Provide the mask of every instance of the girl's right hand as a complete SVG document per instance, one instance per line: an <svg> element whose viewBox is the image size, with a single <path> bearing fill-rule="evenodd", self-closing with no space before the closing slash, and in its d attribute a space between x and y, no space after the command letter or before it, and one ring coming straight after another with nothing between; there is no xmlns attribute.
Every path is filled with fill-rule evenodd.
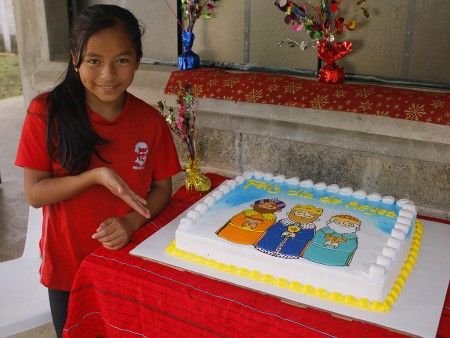
<svg viewBox="0 0 450 338"><path fill-rule="evenodd" d="M150 218L150 212L146 207L147 201L135 193L114 170L104 167L100 167L85 172L77 176L52 177L52 173L28 168L24 168L24 187L26 199L31 206L37 208L66 200L92 186L98 184L105 186L112 193L120 198L138 213L146 218Z"/></svg>
<svg viewBox="0 0 450 338"><path fill-rule="evenodd" d="M126 203L133 209L146 218L150 218L150 211L146 208L147 202L144 198L138 195L133 191L130 188L122 178L113 170L105 167L93 169L98 176L97 182L104 186L114 194L120 198Z"/></svg>

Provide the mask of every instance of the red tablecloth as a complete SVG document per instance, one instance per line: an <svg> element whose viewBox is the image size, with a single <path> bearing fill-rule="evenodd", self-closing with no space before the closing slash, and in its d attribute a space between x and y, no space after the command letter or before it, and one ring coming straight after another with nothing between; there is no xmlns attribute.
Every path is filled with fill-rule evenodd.
<svg viewBox="0 0 450 338"><path fill-rule="evenodd" d="M176 94L180 85L190 83L195 96L201 98L207 98L264 104L269 104L357 113L409 120L444 125L450 125L450 91L441 92L409 89L367 84L346 83L333 85L320 82L316 79L308 79L285 75L269 73L251 72L230 72L213 68L202 68L194 70L173 72L165 88L165 94Z"/></svg>
<svg viewBox="0 0 450 338"><path fill-rule="evenodd" d="M288 304L276 297L222 282L189 272L179 270L154 262L130 255L129 251L169 222L203 196L197 193L188 193L182 188L174 195L170 204L155 220L140 229L124 249L116 251L100 248L87 257L81 266L74 285L70 301L69 315L64 334L64 337L249 337L405 337L401 334L388 329L355 320L344 319L321 310ZM438 337L450 337L450 295L448 292L438 332ZM210 175L213 187L217 186L225 179L217 175Z"/></svg>

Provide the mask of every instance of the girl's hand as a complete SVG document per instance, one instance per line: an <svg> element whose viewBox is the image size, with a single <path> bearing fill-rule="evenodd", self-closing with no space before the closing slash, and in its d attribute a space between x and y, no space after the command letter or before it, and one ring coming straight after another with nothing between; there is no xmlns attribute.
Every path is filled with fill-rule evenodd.
<svg viewBox="0 0 450 338"><path fill-rule="evenodd" d="M106 187L108 189L115 195L122 199L126 203L140 214L148 219L150 216L150 211L146 207L147 203L146 199L143 198L132 191L122 178L113 170L105 167L101 168L93 169L98 171L97 173L99 176L99 183Z"/></svg>
<svg viewBox="0 0 450 338"><path fill-rule="evenodd" d="M114 170L104 167L100 167L85 172L77 176L53 177L51 172L46 172L28 168L24 168L24 188L26 198L30 205L37 208L66 200L94 185L99 184L104 186L121 199L139 214L147 219L150 218L150 212L146 206L148 201L141 197L134 192Z"/></svg>
<svg viewBox="0 0 450 338"><path fill-rule="evenodd" d="M92 238L96 239L104 245L107 249L116 250L123 248L128 243L134 232L138 230L138 229L149 220L144 218L134 210L122 217L113 217L106 220L100 224ZM172 181L170 177L166 179L152 182L151 188L147 197L147 205L151 206L151 213L156 215L160 213L169 202L172 194ZM112 173L119 177L113 171ZM146 208L149 213L150 217L150 211Z"/></svg>
<svg viewBox="0 0 450 338"><path fill-rule="evenodd" d="M105 247L111 250L118 250L124 247L129 241L134 231L132 224L127 224L129 223L127 217L116 217L110 218L100 224L95 234L93 234L92 238L97 240Z"/></svg>

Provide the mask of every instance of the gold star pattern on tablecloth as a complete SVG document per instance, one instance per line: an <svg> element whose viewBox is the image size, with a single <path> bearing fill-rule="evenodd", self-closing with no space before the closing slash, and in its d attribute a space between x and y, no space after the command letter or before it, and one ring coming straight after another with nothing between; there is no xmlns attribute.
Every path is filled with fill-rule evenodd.
<svg viewBox="0 0 450 338"><path fill-rule="evenodd" d="M176 94L180 85L191 83L193 95L200 98L210 98L240 102L280 105L302 108L309 108L347 112L410 120L414 121L444 125L450 125L450 92L434 92L366 84L327 84L311 79L306 79L285 75L267 73L245 72L233 72L212 68L202 68L194 70L173 72L165 88L165 94Z"/></svg>

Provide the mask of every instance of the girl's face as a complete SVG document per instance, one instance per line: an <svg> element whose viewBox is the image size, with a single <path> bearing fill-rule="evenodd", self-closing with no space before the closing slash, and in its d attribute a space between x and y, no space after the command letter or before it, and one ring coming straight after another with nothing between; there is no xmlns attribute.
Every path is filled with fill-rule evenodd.
<svg viewBox="0 0 450 338"><path fill-rule="evenodd" d="M138 69L139 63L136 57L136 51L134 46L126 34L120 26L116 26L99 31L93 34L88 40L84 52L84 56L79 71L80 78L86 90L86 100L91 109L105 118L111 120L118 116L122 110L125 100L125 91L131 84L134 78L135 71ZM77 57L74 56L74 63Z"/></svg>

